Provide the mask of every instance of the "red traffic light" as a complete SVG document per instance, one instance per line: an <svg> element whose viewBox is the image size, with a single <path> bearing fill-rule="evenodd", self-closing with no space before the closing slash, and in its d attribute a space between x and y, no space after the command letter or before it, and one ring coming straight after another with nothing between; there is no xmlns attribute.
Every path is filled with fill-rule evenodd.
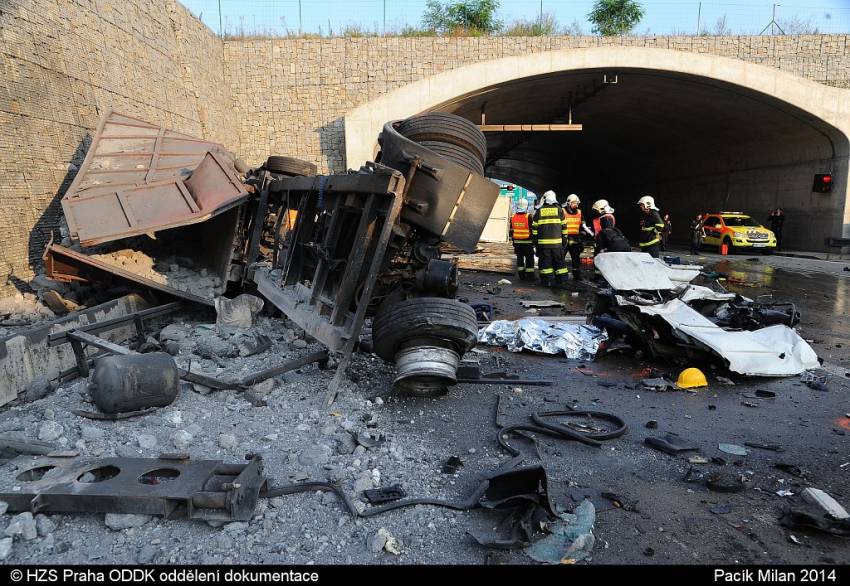
<svg viewBox="0 0 850 586"><path fill-rule="evenodd" d="M812 190L813 192L822 193L827 193L831 191L831 187L833 180L832 174L815 174L814 179Z"/></svg>

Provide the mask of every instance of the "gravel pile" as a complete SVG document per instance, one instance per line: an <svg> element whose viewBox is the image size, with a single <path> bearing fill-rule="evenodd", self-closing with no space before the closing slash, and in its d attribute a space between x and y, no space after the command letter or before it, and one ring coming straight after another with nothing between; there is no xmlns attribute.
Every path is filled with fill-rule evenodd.
<svg viewBox="0 0 850 586"><path fill-rule="evenodd" d="M432 401L401 401L391 395L392 367L373 355L355 354L344 389L332 407L324 404L334 371L313 364L260 383L245 392L217 391L183 382L176 402L147 416L114 422L89 420L70 413L76 409L93 410L85 379L64 384L46 398L8 408L0 416L0 434L52 442L62 449L77 450L82 456L155 457L162 452L187 451L194 457L242 462L246 453L261 453L273 485L314 479L339 483L362 511L367 505L361 493L367 489L401 483L409 495L453 498L466 495L470 486L458 484L458 477L439 471L448 454L432 445L440 430L414 425ZM268 563L481 562L483 553L447 554L468 539L462 513L431 507L417 507L364 520L353 520L331 493L316 492L261 500L251 521L215 527L207 523L136 515L15 515L8 512L0 517L0 558L13 563ZM322 349L284 319L258 316L252 329L228 328L182 316L146 340L147 348L171 352L180 366L222 378L240 378L252 372ZM270 350L248 356L258 336L266 336L273 342ZM480 452L475 457L486 470L492 468L502 456ZM357 441L366 434L386 439L376 446L367 440Z"/></svg>
<svg viewBox="0 0 850 586"><path fill-rule="evenodd" d="M209 274L206 268L196 269L184 263L180 264L174 256L156 259L140 250L128 248L107 253L91 254L92 258L133 273L149 280L183 291L189 292L204 298L212 299L221 285L221 279L217 276Z"/></svg>

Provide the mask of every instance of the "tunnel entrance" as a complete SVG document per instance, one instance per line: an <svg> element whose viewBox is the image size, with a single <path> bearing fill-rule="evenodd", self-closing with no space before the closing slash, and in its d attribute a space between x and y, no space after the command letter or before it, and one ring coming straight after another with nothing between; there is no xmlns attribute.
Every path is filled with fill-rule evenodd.
<svg viewBox="0 0 850 586"><path fill-rule="evenodd" d="M847 98L842 91L762 66L714 56L687 55L663 49L596 50L561 52L481 63L454 70L397 90L346 115L346 155L359 154L353 133L369 118L401 118L427 111L452 112L480 124L486 112L486 124L553 124L571 122L583 125L582 131L487 132L488 148L486 175L520 184L540 193L553 188L562 200L570 193L580 194L586 213L596 198L609 199L626 234L635 239L639 212L635 203L643 195L653 195L661 209L672 214L674 243L688 241L690 220L697 212L741 211L766 224L769 211L779 206L785 210L784 248L824 251L826 237L850 237L847 202L848 140L845 132L833 125L849 126L838 104ZM833 180L831 193L813 192L814 175L832 173ZM641 62L659 67L629 66Z"/></svg>
<svg viewBox="0 0 850 586"><path fill-rule="evenodd" d="M821 172L846 177L847 140L840 132L811 115L785 103L741 87L693 75L632 69L615 71L587 70L520 79L435 108L479 121L484 111L487 124L547 124L572 122L582 124L582 131L488 132L488 157L485 173L525 185L539 193L553 188L562 200L570 193L580 194L585 208L601 197L610 200L627 235L635 238L639 212L635 203L641 195L653 195L662 211L670 213L673 223L672 241L687 242L689 221L698 212L741 211L766 224L769 211L781 206L786 214L784 247L808 251L823 248L825 237L840 235L845 202L840 193L813 193L813 176Z"/></svg>

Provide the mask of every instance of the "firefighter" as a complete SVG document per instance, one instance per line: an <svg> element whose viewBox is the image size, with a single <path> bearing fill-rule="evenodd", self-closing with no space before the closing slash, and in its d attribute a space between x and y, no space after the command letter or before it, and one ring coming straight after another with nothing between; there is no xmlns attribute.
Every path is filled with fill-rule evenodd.
<svg viewBox="0 0 850 586"><path fill-rule="evenodd" d="M567 225L563 209L558 205L557 197L554 191L549 190L544 193L543 204L536 213L532 225L532 233L536 246L541 284L545 286L565 287L564 279L568 276L569 271L564 260L563 242L567 235Z"/></svg>
<svg viewBox="0 0 850 586"><path fill-rule="evenodd" d="M660 249L661 235L666 225L659 214L659 210L656 206L653 197L649 196L644 196L639 199L638 204L643 214L643 217L640 222L640 232L639 245L642 252L646 252L656 259L660 256Z"/></svg>
<svg viewBox="0 0 850 586"><path fill-rule="evenodd" d="M534 279L535 262L534 255L534 244L531 231L531 219L528 213L528 200L522 198L517 202L516 210L511 219L509 233L517 259L517 269L520 280L529 281Z"/></svg>
<svg viewBox="0 0 850 586"><path fill-rule="evenodd" d="M592 221L594 237L598 245L599 238L603 229L614 227L616 223L614 215L614 209L610 207L608 201L604 199L600 199L593 204L592 209L595 215Z"/></svg>
<svg viewBox="0 0 850 586"><path fill-rule="evenodd" d="M626 239L617 227L614 215L614 209L610 207L607 200L600 199L593 204L592 209L596 217L592 220L595 242L595 246L594 257L601 252L629 252L631 249Z"/></svg>
<svg viewBox="0 0 850 586"><path fill-rule="evenodd" d="M580 198L575 194L570 194L567 198L564 208L565 217L567 229L567 237L565 243L565 252L568 252L571 258L574 279L578 280L581 278L580 273L580 258L583 247L581 239L582 221L582 212L580 208Z"/></svg>

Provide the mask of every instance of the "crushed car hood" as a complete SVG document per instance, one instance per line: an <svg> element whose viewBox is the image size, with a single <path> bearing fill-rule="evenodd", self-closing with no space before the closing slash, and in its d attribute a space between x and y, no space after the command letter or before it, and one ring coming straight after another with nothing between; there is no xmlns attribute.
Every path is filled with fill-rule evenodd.
<svg viewBox="0 0 850 586"><path fill-rule="evenodd" d="M666 303L647 306L637 306L640 312L661 317L677 332L699 342L723 358L727 363L730 371L749 376L787 376L799 374L804 371L821 367L816 353L795 331L785 325L774 325L754 331L727 331L721 328L679 299L674 299Z"/></svg>

